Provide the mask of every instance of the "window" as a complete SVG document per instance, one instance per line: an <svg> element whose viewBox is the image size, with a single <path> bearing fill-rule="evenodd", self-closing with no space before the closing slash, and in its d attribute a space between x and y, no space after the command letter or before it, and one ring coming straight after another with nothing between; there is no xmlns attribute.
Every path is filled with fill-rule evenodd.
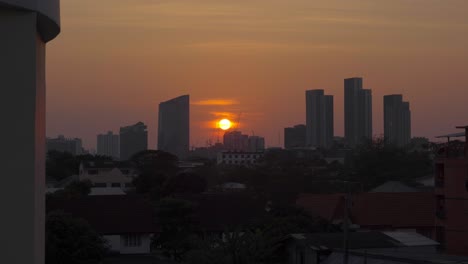
<svg viewBox="0 0 468 264"><path fill-rule="evenodd" d="M125 183L125 187L128 188L134 187L133 186L133 184L131 183Z"/></svg>
<svg viewBox="0 0 468 264"><path fill-rule="evenodd" d="M141 236L137 234L130 234L124 236L124 246L127 247L140 247L142 244Z"/></svg>
<svg viewBox="0 0 468 264"><path fill-rule="evenodd" d="M108 186L107 185L106 183L94 183L93 186L94 187L104 188Z"/></svg>
<svg viewBox="0 0 468 264"><path fill-rule="evenodd" d="M119 183L113 183L112 182L111 187L121 187L121 184Z"/></svg>

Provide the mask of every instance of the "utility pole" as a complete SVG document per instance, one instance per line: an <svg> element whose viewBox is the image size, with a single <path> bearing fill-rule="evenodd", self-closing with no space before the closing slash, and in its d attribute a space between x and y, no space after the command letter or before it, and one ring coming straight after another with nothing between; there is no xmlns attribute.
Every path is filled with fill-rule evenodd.
<svg viewBox="0 0 468 264"><path fill-rule="evenodd" d="M348 264L349 252L349 213L351 202L351 195L349 186L349 182L345 182L346 186L346 193L344 199L344 210L343 229L344 233L343 250L343 264Z"/></svg>

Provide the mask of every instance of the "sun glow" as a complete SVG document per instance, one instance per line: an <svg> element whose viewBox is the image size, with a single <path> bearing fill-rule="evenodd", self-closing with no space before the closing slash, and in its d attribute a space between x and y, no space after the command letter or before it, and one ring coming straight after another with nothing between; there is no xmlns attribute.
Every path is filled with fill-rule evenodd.
<svg viewBox="0 0 468 264"><path fill-rule="evenodd" d="M226 119L223 119L218 122L218 127L222 129L223 130L227 130L232 127L232 122L230 120Z"/></svg>

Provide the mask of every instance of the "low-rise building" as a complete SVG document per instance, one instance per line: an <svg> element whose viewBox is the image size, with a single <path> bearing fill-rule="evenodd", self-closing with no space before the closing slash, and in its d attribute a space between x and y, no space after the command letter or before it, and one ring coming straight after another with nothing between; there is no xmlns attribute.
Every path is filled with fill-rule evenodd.
<svg viewBox="0 0 468 264"><path fill-rule="evenodd" d="M229 151L226 151L218 153L217 158L217 164L222 165L247 166L251 166L257 164L260 159L263 158L264 154L263 152L243 152Z"/></svg>
<svg viewBox="0 0 468 264"><path fill-rule="evenodd" d="M136 170L127 162L103 161L85 161L80 164L79 172L78 176L80 181L86 180L90 180L95 188L119 188L124 189L132 187L132 183L133 179L137 176Z"/></svg>

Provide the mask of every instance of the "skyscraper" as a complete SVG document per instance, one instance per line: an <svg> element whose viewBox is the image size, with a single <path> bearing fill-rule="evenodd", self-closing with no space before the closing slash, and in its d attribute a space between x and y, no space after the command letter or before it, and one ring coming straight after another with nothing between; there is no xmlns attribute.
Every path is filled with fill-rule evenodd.
<svg viewBox="0 0 468 264"><path fill-rule="evenodd" d="M345 140L350 147L354 147L367 139L372 139L372 94L370 89L363 89L363 82L362 78L354 77L356 78L349 78L344 80L344 90L345 98L344 102L345 108Z"/></svg>
<svg viewBox="0 0 468 264"><path fill-rule="evenodd" d="M177 156L180 159L184 159L188 156L189 148L190 127L189 129L190 116L189 95L184 95L159 104L158 136L158 149L165 151Z"/></svg>
<svg viewBox="0 0 468 264"><path fill-rule="evenodd" d="M324 95L324 90L308 90L306 93L306 146L327 148L331 147L333 140L334 133L333 118L333 96L329 95Z"/></svg>
<svg viewBox="0 0 468 264"><path fill-rule="evenodd" d="M147 150L148 144L148 137L147 126L143 122L139 122L133 125L120 128L120 160L127 160L131 158L135 154L143 150Z"/></svg>
<svg viewBox="0 0 468 264"><path fill-rule="evenodd" d="M298 124L300 125L296 125L293 127L289 127L284 129L284 149L301 148L306 147L306 126L302 124Z"/></svg>
<svg viewBox="0 0 468 264"><path fill-rule="evenodd" d="M398 94L393 95L388 95L384 96L384 137L387 143L393 144L397 146L402 147L406 145L410 142L411 136L411 115L410 111L409 102L403 102L403 96Z"/></svg>
<svg viewBox="0 0 468 264"><path fill-rule="evenodd" d="M99 134L97 137L97 153L98 155L102 155L112 157L115 159L119 159L120 157L119 139L119 135L114 135L112 131L110 131L106 134Z"/></svg>

